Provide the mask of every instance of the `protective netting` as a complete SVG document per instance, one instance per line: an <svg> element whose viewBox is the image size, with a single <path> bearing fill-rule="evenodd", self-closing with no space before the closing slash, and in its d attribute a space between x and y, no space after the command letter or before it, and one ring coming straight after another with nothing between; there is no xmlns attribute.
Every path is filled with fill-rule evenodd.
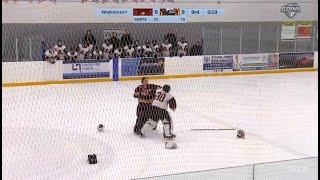
<svg viewBox="0 0 320 180"><path fill-rule="evenodd" d="M225 23L212 22L212 23L163 24L134 24L130 23L114 24L68 24L3 24L2 31L2 61L36 61L43 60L45 51L52 49L61 41L61 45L65 45L64 58L71 57L76 50L78 59L89 58L109 58L118 55L121 57L135 57L156 56L160 57L194 55L205 55L262 53L316 51L318 39L316 38L317 30L317 22L310 22L310 38L298 38L296 34L292 39L288 40L282 39L283 26L281 22ZM94 38L85 39L85 34L89 29ZM298 22L293 26L298 32ZM126 30L128 34L123 37ZM69 51L72 55L67 56ZM110 47L108 43L113 44Z"/></svg>
<svg viewBox="0 0 320 180"><path fill-rule="evenodd" d="M163 124L160 120L155 131L150 130L151 136L141 138L133 133L136 118L138 99L133 97L136 87L140 85L140 81L109 83L99 83L68 85L54 85L35 87L3 88L2 122L3 176L12 179L30 178L51 179L61 178L72 179L91 177L98 179L133 179L138 178L246 165L250 164L296 159L313 156L317 156L318 124L317 109L317 73L296 73L291 74L248 76L239 76L215 78L203 78L164 80L149 80L149 83L163 86L168 83L171 87L171 93L177 101L177 107L174 112L169 110L173 123L173 133L177 136L175 140L178 146L178 150L167 150L163 139ZM275 174L281 177L292 177L290 173L297 173L296 177L314 177L316 163L312 161L305 164L300 162L292 164L287 162L269 163L265 164L259 172L255 170L255 176L262 175L269 177ZM220 173L216 170L206 174L210 177L232 177L236 174L244 179L252 179L252 165L244 171L243 167L229 168ZM196 128L202 129L219 128L236 128L243 129L246 134L245 139L236 139L236 131L189 131ZM98 163L93 166L86 163L87 155L97 153ZM105 128L102 133L97 130L98 124L103 124ZM199 177L199 171L192 176Z"/></svg>

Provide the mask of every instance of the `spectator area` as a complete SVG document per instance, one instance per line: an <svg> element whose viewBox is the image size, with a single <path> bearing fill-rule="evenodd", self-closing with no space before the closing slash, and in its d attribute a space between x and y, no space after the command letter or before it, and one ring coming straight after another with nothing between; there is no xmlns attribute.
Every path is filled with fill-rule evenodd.
<svg viewBox="0 0 320 180"><path fill-rule="evenodd" d="M304 51L314 51L318 50L317 41L314 33L310 40L297 40L296 45L294 41L280 41L281 22L246 22L222 23L218 22L216 23L199 23L177 24L152 24L134 24L130 23L114 24L107 23L105 24L98 23L82 24L3 24L2 30L3 36L2 42L3 44L2 58L4 62L11 61L17 61L15 47L16 49L16 38L18 41L18 61L41 60L41 41L43 38L47 42L48 46L52 46L59 38L63 41L67 47L73 46L79 43L83 37L87 29L91 29L99 45L103 44L103 29L108 28L125 28L129 30L133 39L137 39L142 42L156 40L161 43L165 35L172 29L178 39L183 36L191 47L198 39L203 39L203 54L224 54L247 53L289 52ZM259 42L259 25L261 25L261 34ZM317 22L313 22L312 28L317 27ZM240 45L241 27L242 31L241 46ZM29 45L31 45L31 56L29 50ZM221 35L221 28L222 30L222 38ZM275 36L275 31L278 36Z"/></svg>

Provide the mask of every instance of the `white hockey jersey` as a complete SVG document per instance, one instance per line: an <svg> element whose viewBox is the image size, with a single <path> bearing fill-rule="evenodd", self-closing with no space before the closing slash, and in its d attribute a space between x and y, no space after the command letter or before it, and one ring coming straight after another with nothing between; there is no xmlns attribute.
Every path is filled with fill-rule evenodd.
<svg viewBox="0 0 320 180"><path fill-rule="evenodd" d="M122 53L120 48L114 50L114 54L120 56L121 54Z"/></svg>
<svg viewBox="0 0 320 180"><path fill-rule="evenodd" d="M129 53L130 56L132 56L134 52L135 51L133 47L130 48L125 52Z"/></svg>
<svg viewBox="0 0 320 180"><path fill-rule="evenodd" d="M55 57L59 54L55 51L52 51L48 50L45 52L45 56L48 58L57 58Z"/></svg>
<svg viewBox="0 0 320 180"><path fill-rule="evenodd" d="M141 47L143 48L145 52L152 52L153 51L151 47L150 46L148 47L144 45L144 46Z"/></svg>
<svg viewBox="0 0 320 180"><path fill-rule="evenodd" d="M102 56L103 54L104 53L100 50L94 50L93 53L94 56Z"/></svg>
<svg viewBox="0 0 320 180"><path fill-rule="evenodd" d="M61 46L55 45L54 48L56 52L60 53L64 53L64 51L66 48L66 46L64 45Z"/></svg>
<svg viewBox="0 0 320 180"><path fill-rule="evenodd" d="M108 45L104 44L102 46L104 51L106 52L108 49L108 53L109 51L110 53L113 48L113 45L112 44Z"/></svg>
<svg viewBox="0 0 320 180"><path fill-rule="evenodd" d="M188 44L185 42L183 43L179 41L178 44L177 42L178 47L182 47L182 50L186 50L185 49Z"/></svg>
<svg viewBox="0 0 320 180"><path fill-rule="evenodd" d="M162 47L163 47L165 51L170 51L170 49L172 46L169 42L168 44L162 43Z"/></svg>
<svg viewBox="0 0 320 180"><path fill-rule="evenodd" d="M67 53L68 58L69 57L76 57L78 54L76 51L72 53L69 51Z"/></svg>
<svg viewBox="0 0 320 180"><path fill-rule="evenodd" d="M169 57L170 55L170 48L173 46L170 44L166 44L162 43L162 47L164 48L163 55L165 57Z"/></svg>
<svg viewBox="0 0 320 180"><path fill-rule="evenodd" d="M82 44L79 44L79 50L80 48L78 59L81 60L85 59L86 58L91 58L91 50L93 49L93 45L90 44L89 46L85 47L82 46Z"/></svg>
<svg viewBox="0 0 320 180"><path fill-rule="evenodd" d="M154 44L152 48L154 49L152 50L157 50L155 49L159 48L159 45L155 44L155 46Z"/></svg>
<svg viewBox="0 0 320 180"><path fill-rule="evenodd" d="M79 44L79 47L80 51L84 54L91 51L93 49L93 45L90 44L89 46L85 47L82 46L82 44Z"/></svg>
<svg viewBox="0 0 320 180"><path fill-rule="evenodd" d="M159 90L157 90L156 94L156 98L153 102L152 105L166 110L168 108L169 102L173 97L170 93L166 93L161 89Z"/></svg>

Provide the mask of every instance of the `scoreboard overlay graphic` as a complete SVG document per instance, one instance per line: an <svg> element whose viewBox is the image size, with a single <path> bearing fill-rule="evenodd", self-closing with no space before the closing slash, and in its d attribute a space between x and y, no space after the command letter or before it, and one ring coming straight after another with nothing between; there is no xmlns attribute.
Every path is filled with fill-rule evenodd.
<svg viewBox="0 0 320 180"><path fill-rule="evenodd" d="M187 23L188 21L188 17L197 16L222 16L224 13L224 9L217 9L213 8L209 9L191 9L171 8L135 8L131 9L97 9L97 16L122 16L131 17L133 23Z"/></svg>

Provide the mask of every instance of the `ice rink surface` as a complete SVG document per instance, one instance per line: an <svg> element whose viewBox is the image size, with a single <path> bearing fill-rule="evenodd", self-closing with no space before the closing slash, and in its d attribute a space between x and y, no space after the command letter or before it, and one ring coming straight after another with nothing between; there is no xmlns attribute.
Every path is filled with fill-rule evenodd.
<svg viewBox="0 0 320 180"><path fill-rule="evenodd" d="M299 158L317 156L318 126L318 77L317 72L220 77L162 80L152 80L148 82L162 85L167 84L171 85L172 93L176 98L178 106L176 112L171 112L174 124L174 132L177 136L176 141L179 149L171 150L165 149L165 142L162 138L162 126L160 123L157 130L151 137L140 138L134 135L133 130L137 100L133 98L134 88L141 82L137 81L38 86L13 88L2 88L2 173L2 179L109 179L113 180L130 179L212 169ZM236 131L189 131L193 128L240 128L246 132L246 139L236 139ZM92 165L87 164L87 154L97 153L98 164ZM106 129L103 133L96 131L99 123L105 124Z"/></svg>

